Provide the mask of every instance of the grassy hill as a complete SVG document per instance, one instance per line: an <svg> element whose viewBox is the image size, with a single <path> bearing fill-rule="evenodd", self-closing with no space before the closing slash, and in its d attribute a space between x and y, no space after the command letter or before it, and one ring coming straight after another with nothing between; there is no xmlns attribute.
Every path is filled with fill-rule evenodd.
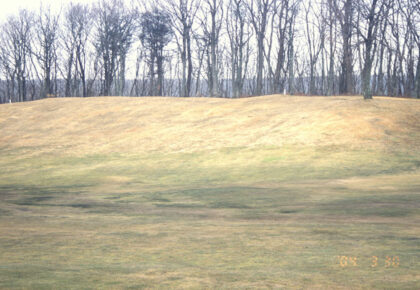
<svg viewBox="0 0 420 290"><path fill-rule="evenodd" d="M0 105L0 288L78 288L82 287L115 288L127 287L232 288L254 287L259 288L285 287L338 288L419 288L420 281L420 101L407 99L381 98L365 101L359 97L296 97L275 95L242 99L176 98L124 98L120 97L48 99L36 102Z"/></svg>
<svg viewBox="0 0 420 290"><path fill-rule="evenodd" d="M0 106L1 146L7 145L14 148L21 147L36 147L43 152L61 152L70 150L79 154L123 152L137 153L147 151L174 152L190 152L235 147L280 146L293 144L313 146L334 145L369 148L388 148L404 141L401 145L408 150L410 145L419 150L418 140L420 129L420 104L417 100L378 98L367 102L358 97L291 97L278 95L264 97L240 99L176 98L85 98L49 99L28 103L20 103Z"/></svg>

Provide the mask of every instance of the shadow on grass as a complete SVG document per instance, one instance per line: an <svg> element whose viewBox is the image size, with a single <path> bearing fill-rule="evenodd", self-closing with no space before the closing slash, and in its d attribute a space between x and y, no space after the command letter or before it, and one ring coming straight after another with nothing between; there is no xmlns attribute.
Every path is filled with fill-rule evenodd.
<svg viewBox="0 0 420 290"><path fill-rule="evenodd" d="M420 196L417 194L401 194L395 195L385 194L379 195L370 193L365 196L360 196L349 198L345 198L325 203L320 204L316 211L323 212L326 214L337 214L355 216L368 216L391 217L405 217L416 214L420 214Z"/></svg>

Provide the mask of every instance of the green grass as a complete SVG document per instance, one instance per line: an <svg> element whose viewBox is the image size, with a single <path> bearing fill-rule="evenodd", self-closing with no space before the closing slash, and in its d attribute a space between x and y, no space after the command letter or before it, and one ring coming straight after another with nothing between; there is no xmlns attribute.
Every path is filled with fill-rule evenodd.
<svg viewBox="0 0 420 290"><path fill-rule="evenodd" d="M420 287L420 156L418 152L367 150L332 146L324 147L286 146L282 147L234 148L190 153L170 153L90 155L86 156L37 154L34 148L24 149L34 154L22 154L21 149L3 148L0 152L0 275L0 288L73 289L106 288L317 288L371 288L414 289ZM386 256L400 258L398 267L386 261ZM378 257L378 265L372 268L372 256ZM344 255L348 266L341 266L340 261ZM357 257L356 267L350 260Z"/></svg>

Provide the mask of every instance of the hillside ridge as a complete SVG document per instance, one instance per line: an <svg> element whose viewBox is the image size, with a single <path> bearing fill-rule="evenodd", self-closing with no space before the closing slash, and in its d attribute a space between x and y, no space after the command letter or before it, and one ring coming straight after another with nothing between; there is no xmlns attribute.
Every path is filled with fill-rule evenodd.
<svg viewBox="0 0 420 290"><path fill-rule="evenodd" d="M389 149L400 147L412 150L420 150L420 104L419 100L378 97L366 102L360 97L345 96L333 97L301 97L277 95L254 98L232 99L145 97L139 98L119 97L66 98L48 99L24 103L4 104L0 106L0 148L37 148L39 152L83 153L88 154L115 152L120 153L133 153L159 150L165 152L190 152L228 147L280 146L287 145L322 146L347 146L377 149L382 148Z"/></svg>

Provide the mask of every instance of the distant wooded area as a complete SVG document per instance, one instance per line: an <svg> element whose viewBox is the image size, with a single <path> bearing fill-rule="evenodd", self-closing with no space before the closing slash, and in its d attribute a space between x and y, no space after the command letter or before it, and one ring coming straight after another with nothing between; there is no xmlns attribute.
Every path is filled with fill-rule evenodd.
<svg viewBox="0 0 420 290"><path fill-rule="evenodd" d="M234 98L248 96L280 93L317 95L362 94L368 99L375 95L403 96L420 98L420 1L416 0L173 0L140 1L129 5L120 0L101 0L92 5L69 4L56 14L48 7L42 7L37 11L21 10L0 25L0 102L20 102L50 97L87 96L201 96Z"/></svg>

